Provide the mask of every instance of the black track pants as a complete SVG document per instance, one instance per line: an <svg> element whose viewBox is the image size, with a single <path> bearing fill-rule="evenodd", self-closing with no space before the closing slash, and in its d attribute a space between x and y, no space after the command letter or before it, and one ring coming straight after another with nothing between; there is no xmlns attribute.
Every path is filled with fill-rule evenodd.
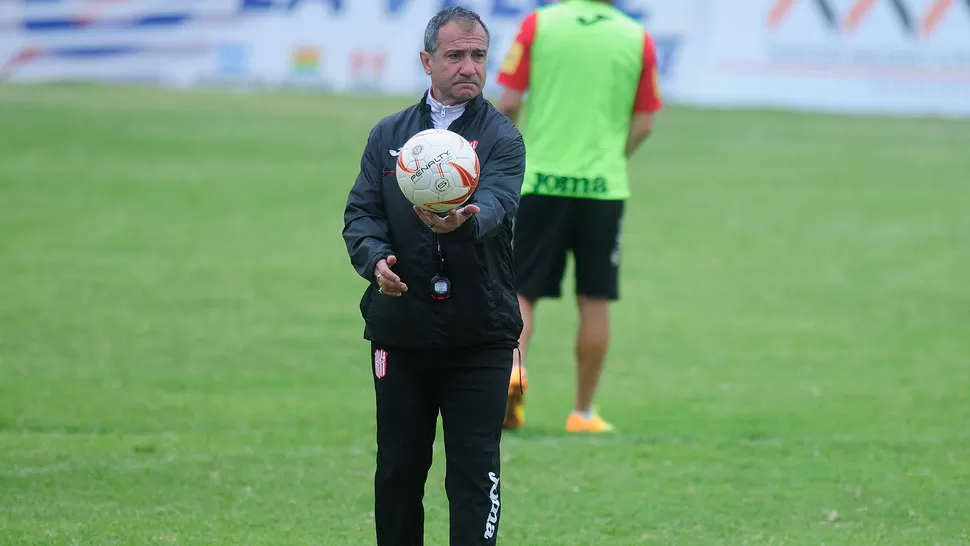
<svg viewBox="0 0 970 546"><path fill-rule="evenodd" d="M424 487L432 461L432 453L439 410L442 417L446 458L445 486L450 508L450 546L495 545L500 515L500 444L511 369L513 349L501 348L440 352L388 349L373 345L372 354L377 410L377 467L375 475L375 515L378 546L420 546L424 544Z"/></svg>

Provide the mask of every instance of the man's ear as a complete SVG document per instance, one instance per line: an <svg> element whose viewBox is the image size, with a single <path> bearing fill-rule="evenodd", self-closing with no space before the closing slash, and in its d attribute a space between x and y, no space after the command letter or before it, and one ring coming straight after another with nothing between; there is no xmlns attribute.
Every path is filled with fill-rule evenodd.
<svg viewBox="0 0 970 546"><path fill-rule="evenodd" d="M419 55L426 74L431 76L431 62L432 56L425 51L421 51Z"/></svg>

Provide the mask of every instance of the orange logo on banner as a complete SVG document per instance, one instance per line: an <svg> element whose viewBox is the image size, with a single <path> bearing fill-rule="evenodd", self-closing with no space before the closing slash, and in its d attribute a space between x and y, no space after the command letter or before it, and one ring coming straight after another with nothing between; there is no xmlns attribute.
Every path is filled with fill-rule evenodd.
<svg viewBox="0 0 970 546"><path fill-rule="evenodd" d="M893 0L889 3L901 24L909 33L925 38L932 34L951 8L954 0L934 0L920 18L916 25L904 0ZM847 33L855 31L865 19L871 10L881 0L856 0L844 17L839 15L831 5L829 0L812 0L824 21L830 29ZM800 0L776 0L769 11L766 23L767 28L774 30L786 19L794 6L798 4Z"/></svg>

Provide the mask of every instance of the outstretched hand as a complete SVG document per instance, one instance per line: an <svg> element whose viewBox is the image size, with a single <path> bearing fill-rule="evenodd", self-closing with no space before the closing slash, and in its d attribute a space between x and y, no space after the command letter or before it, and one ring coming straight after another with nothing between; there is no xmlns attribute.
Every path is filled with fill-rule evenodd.
<svg viewBox="0 0 970 546"><path fill-rule="evenodd" d="M446 217L440 217L436 213L422 209L416 206L413 208L419 217L426 226L434 232L439 234L448 233L457 229L467 221L475 214L480 213L480 209L477 205L472 204L460 207L451 210Z"/></svg>
<svg viewBox="0 0 970 546"><path fill-rule="evenodd" d="M400 277L395 274L390 268L396 264L398 259L392 255L378 261L375 268L375 279L378 286L379 293L386 296L392 296L399 297L408 290L407 285L401 281Z"/></svg>

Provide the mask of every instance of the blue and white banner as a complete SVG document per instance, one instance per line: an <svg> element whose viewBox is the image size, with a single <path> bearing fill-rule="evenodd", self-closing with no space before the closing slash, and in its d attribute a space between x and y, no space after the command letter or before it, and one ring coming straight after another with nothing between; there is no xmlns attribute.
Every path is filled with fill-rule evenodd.
<svg viewBox="0 0 970 546"><path fill-rule="evenodd" d="M458 3L480 12L492 35L489 68L491 82L525 15L549 0L292 0L15 0L0 3L0 77L21 81L80 79L151 82L176 86L223 85L316 87L338 91L367 90L392 93L415 93L429 85L418 60L426 23L439 8ZM675 92L678 63L693 23L695 1L619 0L616 5L651 29L657 43L662 87ZM496 92L493 82L486 91Z"/></svg>
<svg viewBox="0 0 970 546"><path fill-rule="evenodd" d="M20 0L0 3L0 77L28 81L64 79L129 80L175 83L175 70L186 70L178 64L201 58L212 49L211 36L229 31L239 24L239 15L232 1L166 0L114 1L98 0Z"/></svg>
<svg viewBox="0 0 970 546"><path fill-rule="evenodd" d="M553 0L0 0L0 80L39 81L80 79L104 81L139 81L179 87L222 86L319 88L338 92L419 93L429 84L419 62L425 24L438 9L456 3L479 11L492 33L487 93L494 97L496 71L526 14ZM644 24L656 41L662 92L666 101L719 106L769 106L845 112L970 116L970 0L617 0L617 6Z"/></svg>

